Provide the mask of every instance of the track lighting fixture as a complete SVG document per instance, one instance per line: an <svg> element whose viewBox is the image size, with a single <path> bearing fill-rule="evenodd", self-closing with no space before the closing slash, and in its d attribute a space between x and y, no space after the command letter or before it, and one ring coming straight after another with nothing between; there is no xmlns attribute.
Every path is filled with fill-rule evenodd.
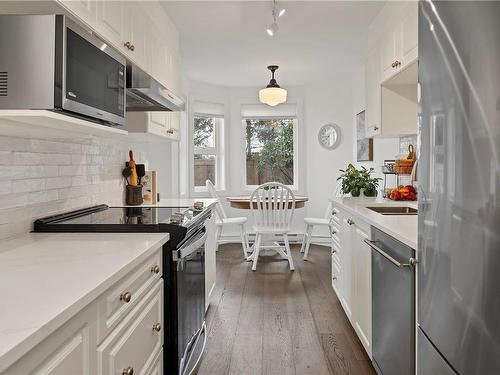
<svg viewBox="0 0 500 375"><path fill-rule="evenodd" d="M273 0L273 5L272 12L273 22L266 30L267 34L270 36L274 36L277 32L279 29L277 21L278 18L282 16L286 12L286 8L280 8L276 0Z"/></svg>

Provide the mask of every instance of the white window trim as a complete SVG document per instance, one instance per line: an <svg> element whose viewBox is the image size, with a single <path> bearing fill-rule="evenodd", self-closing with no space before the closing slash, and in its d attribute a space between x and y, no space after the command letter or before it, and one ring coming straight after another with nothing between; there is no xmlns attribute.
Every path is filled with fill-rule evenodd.
<svg viewBox="0 0 500 375"><path fill-rule="evenodd" d="M190 149L189 161L190 183L190 191L193 196L206 196L208 191L207 186L194 186L194 154L211 155L216 155L215 170L215 175L216 177L215 186L217 190L225 190L225 173L224 138L226 122L224 117L217 115L193 113L189 125L189 139ZM215 147L196 147L193 145L194 133L194 117L204 117L215 118Z"/></svg>
<svg viewBox="0 0 500 375"><path fill-rule="evenodd" d="M295 192L299 191L299 170L298 166L299 162L299 144L298 140L299 126L299 116L279 116L275 117L271 116L264 116L262 117L256 116L250 118L255 119L263 120L276 119L282 119L286 118L295 120L293 126L293 178L294 182L293 185L286 185ZM244 171L243 176L243 188L244 192L252 192L260 185L248 185L247 182L246 159L245 151L246 149L246 137L243 136L243 154L242 163L243 161L242 170ZM246 131L244 127L243 121L247 118L242 116L240 122L242 130L242 134L245 135Z"/></svg>

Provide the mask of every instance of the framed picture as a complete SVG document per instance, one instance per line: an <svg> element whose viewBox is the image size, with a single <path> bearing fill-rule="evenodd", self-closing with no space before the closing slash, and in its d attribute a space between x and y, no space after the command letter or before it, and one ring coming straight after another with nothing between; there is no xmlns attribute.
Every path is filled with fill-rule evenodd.
<svg viewBox="0 0 500 375"><path fill-rule="evenodd" d="M357 145L357 161L373 161L373 138L366 138L365 119L365 112L364 110L356 115L356 131L357 137L356 141Z"/></svg>

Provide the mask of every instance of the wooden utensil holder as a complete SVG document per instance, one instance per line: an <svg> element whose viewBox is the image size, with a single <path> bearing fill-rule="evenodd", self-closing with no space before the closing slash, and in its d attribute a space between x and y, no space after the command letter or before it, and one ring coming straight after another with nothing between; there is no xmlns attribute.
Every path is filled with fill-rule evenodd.
<svg viewBox="0 0 500 375"><path fill-rule="evenodd" d="M143 204L142 185L133 186L131 185L126 185L126 204L129 205L139 205Z"/></svg>

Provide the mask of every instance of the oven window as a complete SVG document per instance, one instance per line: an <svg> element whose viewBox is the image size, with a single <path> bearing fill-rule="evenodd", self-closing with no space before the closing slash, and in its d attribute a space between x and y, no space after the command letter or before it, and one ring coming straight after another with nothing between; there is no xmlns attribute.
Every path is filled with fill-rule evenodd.
<svg viewBox="0 0 500 375"><path fill-rule="evenodd" d="M124 66L67 27L66 87L66 97L67 99L123 117L124 115Z"/></svg>

